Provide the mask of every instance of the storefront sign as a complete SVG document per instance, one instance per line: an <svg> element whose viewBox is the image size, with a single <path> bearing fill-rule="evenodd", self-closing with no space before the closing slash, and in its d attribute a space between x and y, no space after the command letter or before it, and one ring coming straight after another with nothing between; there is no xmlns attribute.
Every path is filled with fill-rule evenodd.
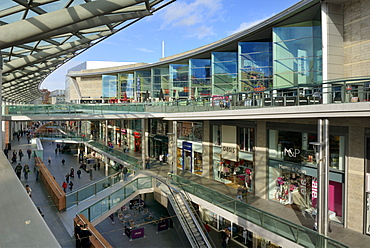
<svg viewBox="0 0 370 248"><path fill-rule="evenodd" d="M188 142L184 142L182 143L183 149L183 150L191 152L192 150L192 143Z"/></svg>
<svg viewBox="0 0 370 248"><path fill-rule="evenodd" d="M284 148L284 154L285 156L289 156L291 158L296 158L298 154L299 155L300 154L300 150L298 149L291 148L287 149L289 148Z"/></svg>
<svg viewBox="0 0 370 248"><path fill-rule="evenodd" d="M169 227L168 219L163 219L165 220L161 220L157 225L158 225L157 231L159 232L160 231L167 230Z"/></svg>
<svg viewBox="0 0 370 248"><path fill-rule="evenodd" d="M302 169L298 167L290 166L279 164L279 169L286 170L287 170L298 173L303 174L307 174L307 171L306 170L302 170Z"/></svg>
<svg viewBox="0 0 370 248"><path fill-rule="evenodd" d="M318 191L318 187L317 178L314 178L313 176L312 181L312 207L315 208L316 208L317 202Z"/></svg>
<svg viewBox="0 0 370 248"><path fill-rule="evenodd" d="M238 155L239 153L237 144L236 135L237 130L235 126L227 126L223 125L222 128L222 141L221 145L222 149L221 153L223 159L237 162L238 160Z"/></svg>
<svg viewBox="0 0 370 248"><path fill-rule="evenodd" d="M133 230L131 232L131 239L135 239L137 238L144 237L144 228L141 228Z"/></svg>

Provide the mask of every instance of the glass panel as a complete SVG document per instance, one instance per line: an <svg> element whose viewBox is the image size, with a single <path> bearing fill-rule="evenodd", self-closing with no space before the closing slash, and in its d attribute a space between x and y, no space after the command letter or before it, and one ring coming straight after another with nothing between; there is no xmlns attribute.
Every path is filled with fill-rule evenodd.
<svg viewBox="0 0 370 248"><path fill-rule="evenodd" d="M141 177L137 179L138 189L145 189L154 187L152 185L152 177Z"/></svg>
<svg viewBox="0 0 370 248"><path fill-rule="evenodd" d="M110 181L110 177L108 177L104 179L97 182L96 185L96 189L97 193L111 186L110 183L111 179Z"/></svg>
<svg viewBox="0 0 370 248"><path fill-rule="evenodd" d="M321 46L317 45L321 42L321 26L320 22L309 21L282 27L277 27L273 29L273 52L274 88L278 88L295 86L309 82L316 82L322 80L321 72L322 70L322 55Z"/></svg>
<svg viewBox="0 0 370 248"><path fill-rule="evenodd" d="M212 95L223 95L227 93L232 93L238 91L237 74L237 53L233 52L212 52L212 69L213 75L212 73L213 90Z"/></svg>
<svg viewBox="0 0 370 248"><path fill-rule="evenodd" d="M126 198L124 192L125 194L125 188L121 188L121 189L115 192L110 195L110 204L111 208L112 208L118 204Z"/></svg>
<svg viewBox="0 0 370 248"><path fill-rule="evenodd" d="M87 186L87 187L80 190L78 196L78 200L79 202L84 200L94 195L95 193L95 185L89 185L91 186Z"/></svg>
<svg viewBox="0 0 370 248"><path fill-rule="evenodd" d="M102 200L90 207L90 221L92 221L94 220L109 210L109 199L108 197Z"/></svg>
<svg viewBox="0 0 370 248"><path fill-rule="evenodd" d="M67 209L77 204L77 196L78 192L74 192L72 193L67 195L66 198L66 207Z"/></svg>

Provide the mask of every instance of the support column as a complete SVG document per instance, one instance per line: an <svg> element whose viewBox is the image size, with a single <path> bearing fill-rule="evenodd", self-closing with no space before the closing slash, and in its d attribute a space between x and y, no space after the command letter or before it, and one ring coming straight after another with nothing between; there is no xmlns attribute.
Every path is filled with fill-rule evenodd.
<svg viewBox="0 0 370 248"><path fill-rule="evenodd" d="M142 131L141 149L142 155L142 168L145 169L145 163L146 159L148 156L148 119L144 119L144 117L141 121Z"/></svg>
<svg viewBox="0 0 370 248"><path fill-rule="evenodd" d="M268 187L267 183L268 173L267 154L268 150L267 137L266 121L260 120L257 122L256 133L258 134L256 138L256 144L254 154L255 172L254 176L255 188L255 195L265 200L268 192Z"/></svg>
<svg viewBox="0 0 370 248"><path fill-rule="evenodd" d="M213 177L213 161L212 156L213 152L211 140L211 133L212 135L210 123L209 121L204 121L203 124L203 130L202 151L202 164L203 168L202 169L203 171L202 176L206 178L212 179Z"/></svg>

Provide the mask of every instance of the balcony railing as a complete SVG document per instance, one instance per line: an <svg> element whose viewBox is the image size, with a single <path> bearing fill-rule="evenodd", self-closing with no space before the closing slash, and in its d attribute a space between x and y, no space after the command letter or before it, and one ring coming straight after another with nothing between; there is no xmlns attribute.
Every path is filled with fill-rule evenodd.
<svg viewBox="0 0 370 248"><path fill-rule="evenodd" d="M167 101L134 103L128 103L124 102L112 104L71 104L49 105L7 105L3 106L3 115L93 115L112 114L135 113L164 113L187 112L214 111L237 109L262 108L324 104L363 102L370 101L370 77L364 77L362 78L349 78L327 82L318 82L283 88L276 88L260 87L248 92L233 92L220 96L204 96L188 99Z"/></svg>

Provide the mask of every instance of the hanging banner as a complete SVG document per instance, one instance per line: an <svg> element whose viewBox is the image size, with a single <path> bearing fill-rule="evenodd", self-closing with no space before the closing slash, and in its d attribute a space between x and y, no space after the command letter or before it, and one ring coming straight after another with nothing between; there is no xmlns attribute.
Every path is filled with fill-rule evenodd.
<svg viewBox="0 0 370 248"><path fill-rule="evenodd" d="M235 126L228 126L222 125L222 145L221 143L222 149L222 157L223 159L237 162L238 160L238 154L239 154L237 142L237 127Z"/></svg>

